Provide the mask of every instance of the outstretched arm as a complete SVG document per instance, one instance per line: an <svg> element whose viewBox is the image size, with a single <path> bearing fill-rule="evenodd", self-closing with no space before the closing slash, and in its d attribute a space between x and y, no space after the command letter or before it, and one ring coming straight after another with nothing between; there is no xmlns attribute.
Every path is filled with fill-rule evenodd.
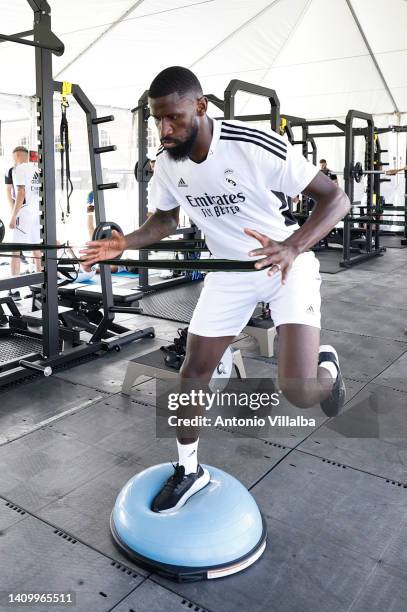
<svg viewBox="0 0 407 612"><path fill-rule="evenodd" d="M179 207L168 211L158 210L139 228L126 236L121 235L116 231L112 231L112 238L104 240L94 241L87 243L87 248L80 251L84 263L88 265L107 259L111 259L120 255L124 250L129 249L139 250L164 238L172 234L178 226L179 212Z"/></svg>
<svg viewBox="0 0 407 612"><path fill-rule="evenodd" d="M127 249L136 249L138 250L147 245L157 242L173 233L177 228L179 220L179 207L168 211L156 210L139 229L126 236Z"/></svg>

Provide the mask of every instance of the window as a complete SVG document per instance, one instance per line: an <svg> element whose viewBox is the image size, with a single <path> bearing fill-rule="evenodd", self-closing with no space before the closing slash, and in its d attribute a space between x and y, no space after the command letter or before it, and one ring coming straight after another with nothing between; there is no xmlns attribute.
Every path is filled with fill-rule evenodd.
<svg viewBox="0 0 407 612"><path fill-rule="evenodd" d="M159 144L157 132L156 128L152 129L148 126L147 137L148 149L157 149Z"/></svg>
<svg viewBox="0 0 407 612"><path fill-rule="evenodd" d="M100 146L107 146L111 145L111 142L110 137L107 131L103 129L101 129L100 132Z"/></svg>
<svg viewBox="0 0 407 612"><path fill-rule="evenodd" d="M29 146L29 138L27 136L23 136L25 137L20 138L19 142L19 146L23 146L27 148L27 149L31 148Z"/></svg>
<svg viewBox="0 0 407 612"><path fill-rule="evenodd" d="M54 138L54 147L55 153L60 153L60 150L61 140L59 135L55 135Z"/></svg>

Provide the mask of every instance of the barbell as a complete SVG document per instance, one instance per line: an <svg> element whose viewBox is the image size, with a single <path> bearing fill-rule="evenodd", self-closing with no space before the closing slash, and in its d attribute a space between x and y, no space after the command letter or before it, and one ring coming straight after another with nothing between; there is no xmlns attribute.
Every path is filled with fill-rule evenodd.
<svg viewBox="0 0 407 612"><path fill-rule="evenodd" d="M356 162L354 166L351 166L349 174L351 178L353 178L356 183L360 183L364 175L373 174L386 174L387 170L365 170L360 162ZM338 171L330 170L331 173L337 175L345 175L344 171ZM397 172L404 170L404 168L400 168L402 169L397 169Z"/></svg>

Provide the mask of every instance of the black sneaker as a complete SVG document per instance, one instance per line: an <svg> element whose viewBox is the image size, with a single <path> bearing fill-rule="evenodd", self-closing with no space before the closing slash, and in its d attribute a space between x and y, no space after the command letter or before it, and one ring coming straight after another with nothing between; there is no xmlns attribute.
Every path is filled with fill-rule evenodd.
<svg viewBox="0 0 407 612"><path fill-rule="evenodd" d="M333 417L338 415L345 402L346 394L346 389L339 365L339 359L336 351L331 345L322 345L319 350L319 358L318 363L327 362L332 362L335 366L337 370L337 376L332 388L330 395L320 403L322 409L327 416Z"/></svg>
<svg viewBox="0 0 407 612"><path fill-rule="evenodd" d="M210 480L210 476L208 470L204 469L198 464L197 472L186 475L184 466L177 464L174 467L174 473L166 482L161 490L154 499L152 505L152 511L160 513L167 513L175 511L181 508L191 496L206 486Z"/></svg>
<svg viewBox="0 0 407 612"><path fill-rule="evenodd" d="M178 337L174 338L174 343L170 345L160 347L160 350L164 352L165 355L164 360L166 365L179 371L182 365L185 358L186 352L186 345L187 341L188 328L178 328Z"/></svg>
<svg viewBox="0 0 407 612"><path fill-rule="evenodd" d="M8 296L13 298L12 299L15 301L19 301L21 300L21 296L19 291L14 291L14 292L10 290L8 293Z"/></svg>

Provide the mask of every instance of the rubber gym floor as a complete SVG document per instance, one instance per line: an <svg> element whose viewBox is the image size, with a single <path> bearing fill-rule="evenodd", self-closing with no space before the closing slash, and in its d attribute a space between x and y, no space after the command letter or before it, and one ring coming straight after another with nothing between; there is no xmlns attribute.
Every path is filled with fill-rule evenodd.
<svg viewBox="0 0 407 612"><path fill-rule="evenodd" d="M384 256L336 274L323 274L323 319L322 342L336 346L349 392L344 415L324 422L306 437L298 430L288 438L263 439L235 437L201 440L200 459L230 472L249 488L267 518L269 541L262 559L241 574L214 581L180 584L147 573L120 554L112 543L109 530L109 516L117 494L129 478L150 465L175 459L173 440L156 439L152 380L146 380L134 386L131 398L120 393L127 360L173 340L178 323L140 316L119 317L130 327L155 326L156 338L125 347L120 353L108 354L60 371L48 379L39 378L3 391L0 396L0 592L76 592L75 607L32 606L33 611L71 610L87 612L202 612L206 611L295 612L375 612L407 610L407 322L406 249L388 249ZM242 334L234 344L241 349L249 376L266 377L276 373L276 359L261 358L254 340ZM352 437L347 429L353 409L358 416L366 408L371 416L365 437ZM28 608L1 606L1 612Z"/></svg>

